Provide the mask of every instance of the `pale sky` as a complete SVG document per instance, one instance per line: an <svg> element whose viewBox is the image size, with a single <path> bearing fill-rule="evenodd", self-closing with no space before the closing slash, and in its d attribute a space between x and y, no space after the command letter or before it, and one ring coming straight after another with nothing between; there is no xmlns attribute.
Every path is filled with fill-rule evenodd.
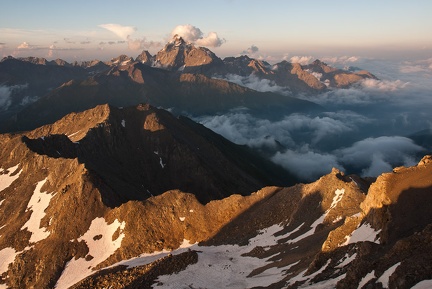
<svg viewBox="0 0 432 289"><path fill-rule="evenodd" d="M61 58L69 61L96 59L107 60L122 54L135 57L143 50L149 50L153 55L170 39L173 31L187 33L190 40L201 46L206 46L221 57L234 56L247 52L253 57L260 58L273 62L297 56L329 57L333 56L383 58L427 59L432 57L432 0L372 0L352 1L348 0L306 1L273 0L259 1L250 0L198 1L156 1L80 0L70 1L48 0L9 0L2 3L0 13L0 56L38 56L50 59Z"/></svg>

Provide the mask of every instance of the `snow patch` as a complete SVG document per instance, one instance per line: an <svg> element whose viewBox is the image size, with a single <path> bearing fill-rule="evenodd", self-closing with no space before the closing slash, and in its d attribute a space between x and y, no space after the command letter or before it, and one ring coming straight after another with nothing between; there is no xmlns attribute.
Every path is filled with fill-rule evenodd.
<svg viewBox="0 0 432 289"><path fill-rule="evenodd" d="M340 246L343 246L354 243L364 241L368 241L373 242L379 244L379 239L377 236L381 230L377 231L371 227L371 225L367 223L365 223L360 226L354 231L353 230L352 234L345 237L346 241Z"/></svg>
<svg viewBox="0 0 432 289"><path fill-rule="evenodd" d="M69 138L69 139L79 133L80 133L80 130L77 131L69 135L66 136Z"/></svg>
<svg viewBox="0 0 432 289"><path fill-rule="evenodd" d="M185 217L179 217L179 219L182 223L185 219Z"/></svg>
<svg viewBox="0 0 432 289"><path fill-rule="evenodd" d="M164 164L161 157L160 158L160 165L162 168L163 169L164 168L166 164Z"/></svg>
<svg viewBox="0 0 432 289"><path fill-rule="evenodd" d="M161 156L160 156L158 151L154 151L154 154L158 156L159 156L160 160L160 162L159 162L162 169L167 165L165 164L164 164Z"/></svg>
<svg viewBox="0 0 432 289"><path fill-rule="evenodd" d="M336 266L336 268L342 268L344 267L353 261L356 257L357 253L352 254L354 255L349 256L348 253L344 256L344 260L341 263Z"/></svg>
<svg viewBox="0 0 432 289"><path fill-rule="evenodd" d="M305 233L292 240L290 240L290 243L295 243L309 236L313 235L314 231L315 233L316 227L320 224L322 224L330 211L331 210L336 207L337 204L341 201L345 191L344 189L336 189L335 191L335 195L329 209L310 226L311 229ZM300 228L303 224L296 229L296 230L300 229ZM339 216L334 222L338 221Z"/></svg>
<svg viewBox="0 0 432 289"><path fill-rule="evenodd" d="M285 276L285 271L298 263L296 262L280 268L272 267L257 275L252 277L247 277L254 269L262 267L267 264L270 257L266 259L244 256L244 254L249 252L255 246L265 247L277 244L277 241L292 233L291 231L283 236L273 236L283 228L281 225L276 224L259 232L255 237L249 240L249 245L245 246L233 245L209 246L210 247L194 245L190 248L198 251L198 262L189 266L184 270L176 274L159 276L153 287L158 289L171 288L185 288L186 284L190 288L228 288L239 289L255 287L266 287L281 279Z"/></svg>
<svg viewBox="0 0 432 289"><path fill-rule="evenodd" d="M2 205L5 200L6 199L4 199L0 201L0 207Z"/></svg>
<svg viewBox="0 0 432 289"><path fill-rule="evenodd" d="M326 280L316 283L311 283L301 286L297 288L318 289L323 289L336 288L336 286L338 282L346 277L346 273L334 278Z"/></svg>
<svg viewBox="0 0 432 289"><path fill-rule="evenodd" d="M343 189L336 189L334 198L333 199L332 203L329 209L330 210L336 207L336 206L341 200L345 192L345 190Z"/></svg>
<svg viewBox="0 0 432 289"><path fill-rule="evenodd" d="M11 248L12 247L8 247L1 250L0 251L0 275L8 270L8 265L14 262L15 257L21 252L16 252L15 249Z"/></svg>
<svg viewBox="0 0 432 289"><path fill-rule="evenodd" d="M322 223L327 215L327 212L320 217L312 224L310 225L311 229L305 233L290 241L289 243L295 243L309 236L313 235L313 234L315 231L317 226Z"/></svg>
<svg viewBox="0 0 432 289"><path fill-rule="evenodd" d="M126 123L124 119L121 121L121 124L124 128L126 124Z"/></svg>
<svg viewBox="0 0 432 289"><path fill-rule="evenodd" d="M12 175L18 168L19 164L16 165L7 169L0 169L0 172L3 174L0 174L0 192L7 188L8 187L17 179L18 179L22 171L22 169L16 174L13 177ZM8 173L4 173L7 171L8 171Z"/></svg>
<svg viewBox="0 0 432 289"><path fill-rule="evenodd" d="M195 211L192 209L190 209L189 212L192 213Z"/></svg>
<svg viewBox="0 0 432 289"><path fill-rule="evenodd" d="M400 264L400 262L397 263L388 269L381 275L377 281L378 282L380 282L383 286L383 288L388 288L388 286L389 278Z"/></svg>
<svg viewBox="0 0 432 289"><path fill-rule="evenodd" d="M315 272L309 275L305 276L307 269L301 272L297 275L289 280L288 281L286 285L291 284L293 284L298 281L302 282L313 279L313 278L319 274L324 271L329 264L331 260L330 258L325 265ZM310 287L311 283L308 284L308 286L302 286L299 288L316 288L314 287ZM332 286L328 287L322 287L325 288L332 288ZM320 287L315 287L318 288Z"/></svg>
<svg viewBox="0 0 432 289"><path fill-rule="evenodd" d="M120 222L116 219L113 223L109 224L106 222L104 218L95 218L92 222L87 232L77 240L80 241L85 241L89 249L88 255L94 257L88 261L84 258L75 259L73 258L67 263L65 268L57 282L55 288L59 289L64 288L68 288L79 281L94 273L93 268L105 260L115 252L119 248L124 237L124 233L122 232L125 226L125 222ZM116 240L112 240L112 235L120 228L120 234Z"/></svg>
<svg viewBox="0 0 432 289"><path fill-rule="evenodd" d="M47 228L41 228L40 225L41 221L46 214L45 211L48 206L49 206L51 198L55 195L47 194L46 192L42 192L41 189L47 180L47 177L45 179L37 183L36 187L32 196L27 206L26 211L32 210L29 220L22 226L22 230L27 228L28 231L32 233L29 242L35 243L46 238L50 235L50 232L45 229Z"/></svg>
<svg viewBox="0 0 432 289"><path fill-rule="evenodd" d="M432 288L432 280L424 280L411 287L411 289L428 289Z"/></svg>
<svg viewBox="0 0 432 289"><path fill-rule="evenodd" d="M145 265L153 262L168 255L169 254L176 255L184 252L189 248L197 244L195 243L193 244L189 242L189 240L184 239L177 250L172 251L168 250L156 251L152 253L144 253L134 258L126 260L123 260L117 263L110 266L109 268L115 267L121 265L129 267L127 268L132 268Z"/></svg>
<svg viewBox="0 0 432 289"><path fill-rule="evenodd" d="M364 285L372 279L375 278L375 272L373 269L373 271L369 273L364 277L361 280L358 286L358 289L362 288Z"/></svg>

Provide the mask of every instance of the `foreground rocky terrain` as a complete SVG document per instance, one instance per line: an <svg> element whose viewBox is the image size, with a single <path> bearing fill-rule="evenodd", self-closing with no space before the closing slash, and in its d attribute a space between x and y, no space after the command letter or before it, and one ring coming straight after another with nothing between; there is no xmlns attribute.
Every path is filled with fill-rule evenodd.
<svg viewBox="0 0 432 289"><path fill-rule="evenodd" d="M80 113L69 114L60 121L28 132L0 135L0 288L429 288L432 284L432 213L430 209L432 198L432 157L425 156L417 166L397 168L374 179L363 179L353 175L346 175L336 169L312 183L291 185L296 180L241 147L234 145L187 119L174 117L168 112L145 105L120 109L105 105Z"/></svg>

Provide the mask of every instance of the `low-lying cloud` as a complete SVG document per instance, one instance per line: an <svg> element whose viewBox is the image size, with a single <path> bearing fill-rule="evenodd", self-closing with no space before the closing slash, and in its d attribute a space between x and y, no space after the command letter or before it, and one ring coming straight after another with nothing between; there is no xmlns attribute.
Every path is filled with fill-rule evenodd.
<svg viewBox="0 0 432 289"><path fill-rule="evenodd" d="M201 46L212 47L218 47L227 41L222 38L220 38L216 32L209 32L206 37L203 32L199 28L189 24L185 25L179 25L175 27L171 33L172 38L176 35L181 36L185 41L196 44Z"/></svg>
<svg viewBox="0 0 432 289"><path fill-rule="evenodd" d="M4 111L8 109L12 105L13 101L13 94L18 91L19 91L28 87L28 86L29 85L26 84L22 85L16 85L10 86L4 85L0 85L0 111Z"/></svg>
<svg viewBox="0 0 432 289"><path fill-rule="evenodd" d="M341 149L334 152L337 155L340 162L345 165L360 168L362 168L362 176L376 176L382 173L390 170L396 165L413 166L415 163L413 156L425 149L415 144L412 140L405 137L397 136L383 136L381 137L364 139L355 143L350 147Z"/></svg>
<svg viewBox="0 0 432 289"><path fill-rule="evenodd" d="M279 164L301 179L310 181L330 172L333 166L347 173L354 173L364 176L377 176L382 173L390 171L396 166L411 166L417 163L422 155L428 153L424 148L416 144L409 137L417 132L432 128L432 117L430 111L432 104L432 89L430 85L432 78L432 59L400 62L380 61L348 56L332 59L342 65L353 63L360 69L366 69L381 79L366 79L349 88L339 89L331 89L321 94L309 96L293 95L322 105L327 111L313 115L297 113L271 118L272 120L258 118L246 110L232 111L221 116L209 116L198 119L201 123L236 143L258 148L275 163ZM267 80L262 80L253 74L246 77L235 75L227 75L226 80L257 90L281 93L284 89ZM302 61L301 57L292 60ZM303 61L310 61L306 56Z"/></svg>
<svg viewBox="0 0 432 289"><path fill-rule="evenodd" d="M284 152L278 152L270 159L275 163L280 165L302 180L311 181L316 179L323 175L327 174L331 171L333 167L343 169L338 162L336 157L333 155L325 153L314 152L306 145L305 145L297 150L288 150Z"/></svg>
<svg viewBox="0 0 432 289"><path fill-rule="evenodd" d="M260 92L271 92L278 93L284 95L291 95L291 90L287 87L278 86L274 81L267 79L262 79L257 76L253 73L248 76L242 76L234 74L228 74L223 77L218 76L214 76L213 78L226 80L230 82L238 84Z"/></svg>
<svg viewBox="0 0 432 289"><path fill-rule="evenodd" d="M12 100L10 96L11 96L11 88L7 86L1 85L0 86L0 111L3 111L8 109L11 104Z"/></svg>

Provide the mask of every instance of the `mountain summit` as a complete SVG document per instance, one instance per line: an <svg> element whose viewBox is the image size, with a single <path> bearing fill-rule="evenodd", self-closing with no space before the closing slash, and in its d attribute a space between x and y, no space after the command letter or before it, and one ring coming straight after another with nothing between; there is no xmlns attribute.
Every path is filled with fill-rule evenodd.
<svg viewBox="0 0 432 289"><path fill-rule="evenodd" d="M181 71L187 73L193 72L194 73L206 71L212 66L222 65L221 59L208 49L203 47L195 47L193 44L185 42L182 37L175 35L170 42L167 43L164 48L155 55L155 66L174 71Z"/></svg>

